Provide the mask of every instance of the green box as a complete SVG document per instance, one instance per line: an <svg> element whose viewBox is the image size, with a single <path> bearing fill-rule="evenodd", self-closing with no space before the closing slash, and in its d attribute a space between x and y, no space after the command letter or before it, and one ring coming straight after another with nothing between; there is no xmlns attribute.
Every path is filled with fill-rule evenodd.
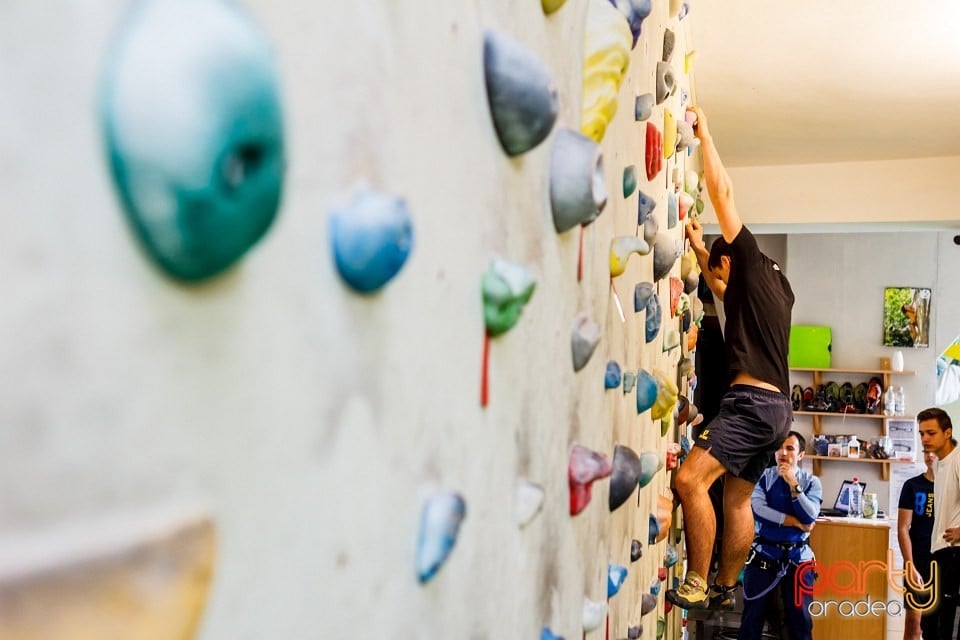
<svg viewBox="0 0 960 640"><path fill-rule="evenodd" d="M831 353L832 345L831 328L824 326L813 326L795 325L791 326L789 344L789 355L788 359L790 368L812 368L825 369L831 367Z"/></svg>

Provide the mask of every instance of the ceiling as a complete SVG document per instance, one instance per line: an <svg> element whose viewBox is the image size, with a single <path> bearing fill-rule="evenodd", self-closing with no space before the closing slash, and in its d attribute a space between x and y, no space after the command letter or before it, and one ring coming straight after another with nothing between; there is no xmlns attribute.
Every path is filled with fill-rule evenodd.
<svg viewBox="0 0 960 640"><path fill-rule="evenodd" d="M693 72L693 96L706 113L715 142L727 167L878 160L960 155L960 33L960 2L956 0L926 0L917 3L887 0L807 0L802 2L779 0L697 0L688 19L692 46L700 53Z"/></svg>

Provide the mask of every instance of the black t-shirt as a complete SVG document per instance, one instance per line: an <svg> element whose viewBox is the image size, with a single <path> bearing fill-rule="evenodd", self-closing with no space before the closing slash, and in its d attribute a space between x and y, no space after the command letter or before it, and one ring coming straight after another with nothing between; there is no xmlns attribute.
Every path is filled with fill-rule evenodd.
<svg viewBox="0 0 960 640"><path fill-rule="evenodd" d="M734 241L730 243L731 267L723 302L726 317L725 336L728 365L731 372L745 371L754 377L775 386L785 394L789 388L788 355L791 314L795 298L788 280L775 262L761 252L752 233L744 225Z"/></svg>
<svg viewBox="0 0 960 640"><path fill-rule="evenodd" d="M924 567L929 563L932 531L934 518L934 483L923 476L919 475L909 479L903 485L899 499L898 508L911 510L913 514L909 531L909 535L915 563L918 567Z"/></svg>

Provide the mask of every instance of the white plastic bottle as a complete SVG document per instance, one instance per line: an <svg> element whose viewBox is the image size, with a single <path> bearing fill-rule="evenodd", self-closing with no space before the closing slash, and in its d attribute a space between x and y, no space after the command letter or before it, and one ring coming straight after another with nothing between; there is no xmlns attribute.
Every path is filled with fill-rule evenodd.
<svg viewBox="0 0 960 640"><path fill-rule="evenodd" d="M894 387L890 384L884 393L883 400L883 409L884 415L889 416L895 415L896 401Z"/></svg>
<svg viewBox="0 0 960 640"><path fill-rule="evenodd" d="M863 503L862 488L857 477L854 477L849 496L849 506L848 517L862 517L863 513Z"/></svg>
<svg viewBox="0 0 960 640"><path fill-rule="evenodd" d="M858 440L855 435L852 435L848 442L848 458L860 458L860 444Z"/></svg>
<svg viewBox="0 0 960 640"><path fill-rule="evenodd" d="M894 395L895 401L894 414L897 416L901 416L905 415L905 394L902 386L898 386L895 391Z"/></svg>

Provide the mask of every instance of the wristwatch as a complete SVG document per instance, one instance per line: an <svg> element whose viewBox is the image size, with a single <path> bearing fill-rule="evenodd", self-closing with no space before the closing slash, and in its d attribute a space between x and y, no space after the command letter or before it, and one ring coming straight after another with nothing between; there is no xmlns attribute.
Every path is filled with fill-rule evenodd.
<svg viewBox="0 0 960 640"><path fill-rule="evenodd" d="M798 495L802 493L802 491L799 483L797 483L790 488L792 493L796 495Z"/></svg>

